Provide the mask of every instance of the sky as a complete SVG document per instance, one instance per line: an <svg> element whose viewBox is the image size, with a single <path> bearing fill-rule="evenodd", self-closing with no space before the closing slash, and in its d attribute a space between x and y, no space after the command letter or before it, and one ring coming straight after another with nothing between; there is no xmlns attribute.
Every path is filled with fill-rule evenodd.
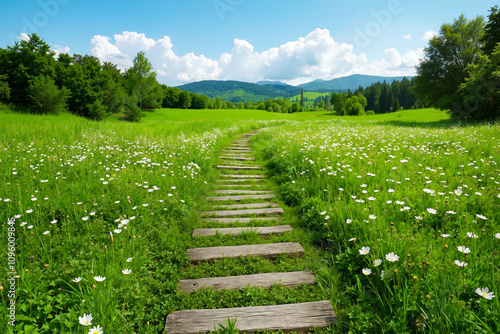
<svg viewBox="0 0 500 334"><path fill-rule="evenodd" d="M480 14L486 18L491 7L497 4L497 0L312 0L147 0L140 1L121 0L2 0L0 19L0 47L5 48L35 32L58 53L89 54L97 57L102 61L111 61L123 69L130 67L138 51L144 51L154 67L159 82L172 86L203 80L279 81L294 85L321 79L328 80L353 74L393 76L412 76L430 38L439 32L442 23L450 23L462 13L470 20Z"/></svg>

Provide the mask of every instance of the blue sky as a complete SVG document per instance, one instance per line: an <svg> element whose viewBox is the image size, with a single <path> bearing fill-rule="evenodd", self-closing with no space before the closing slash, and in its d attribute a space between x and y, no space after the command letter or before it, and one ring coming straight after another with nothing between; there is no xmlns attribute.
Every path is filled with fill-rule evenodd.
<svg viewBox="0 0 500 334"><path fill-rule="evenodd" d="M441 24L451 22L462 13L471 19L477 15L487 16L489 8L495 5L497 1L481 0L432 1L428 0L338 1L328 0L203 0L121 1L38 0L4 0L2 4L2 17L0 21L0 48L10 45L24 33L35 32L58 51L94 55L101 59L115 62L122 68L127 68L138 51L144 50L158 73L159 81L171 85L206 79L231 79L248 81L279 80L294 84L320 79L329 79L354 73L384 75L411 75L427 41L422 36L438 32Z"/></svg>

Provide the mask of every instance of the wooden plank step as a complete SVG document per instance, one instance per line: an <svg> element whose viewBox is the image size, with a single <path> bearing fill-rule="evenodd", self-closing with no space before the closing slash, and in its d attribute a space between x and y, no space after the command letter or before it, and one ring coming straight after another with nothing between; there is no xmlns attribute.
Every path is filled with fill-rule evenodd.
<svg viewBox="0 0 500 334"><path fill-rule="evenodd" d="M277 203L272 203L266 202L268 203L250 203L242 204L222 205L216 205L212 207L215 209L225 209L244 208L258 208L273 207L277 207L280 205Z"/></svg>
<svg viewBox="0 0 500 334"><path fill-rule="evenodd" d="M252 218L204 218L200 219L200 222L206 222L227 223L249 223L253 221L257 222L262 221L280 221L284 220L280 217L254 217Z"/></svg>
<svg viewBox="0 0 500 334"><path fill-rule="evenodd" d="M217 187L242 187L246 188L253 187L263 187L267 185L261 184L218 184Z"/></svg>
<svg viewBox="0 0 500 334"><path fill-rule="evenodd" d="M221 179L223 180L218 180L215 182L248 182L246 181L253 182L258 182L264 179Z"/></svg>
<svg viewBox="0 0 500 334"><path fill-rule="evenodd" d="M310 271L295 271L293 272L285 272L258 274L223 277L218 277L195 279L188 279L180 280L178 286L182 292L190 293L203 288L211 287L215 290L222 290L220 289L233 290L242 289L249 285L251 287L256 287L271 288L274 284L283 285L289 288L293 288L305 283L309 285L315 284L315 277Z"/></svg>
<svg viewBox="0 0 500 334"><path fill-rule="evenodd" d="M263 169L259 166L245 166L241 165L237 166L221 165L219 165L218 164L217 169L221 169L240 170L260 170Z"/></svg>
<svg viewBox="0 0 500 334"><path fill-rule="evenodd" d="M196 248L187 250L187 254L190 262L195 262L206 261L225 258L234 258L242 256L244 257L251 256L258 256L266 259L271 258L279 254L285 254L299 256L303 255L305 252L301 245L296 242L288 242L284 243L276 243L252 245L232 246L210 247Z"/></svg>
<svg viewBox="0 0 500 334"><path fill-rule="evenodd" d="M267 176L266 175L258 174L243 175L233 174L223 174L220 176L224 177L235 178L250 179L263 178L267 178Z"/></svg>
<svg viewBox="0 0 500 334"><path fill-rule="evenodd" d="M236 326L241 332L250 333L262 330L275 331L282 330L286 332L296 331L297 332L306 332L315 327L320 328L324 328L330 325L338 323L337 317L329 301L325 300L323 301L280 305L217 309L188 310L176 311L168 315L166 320L165 331L169 334L190 334L207 333L214 330L214 328L219 328L219 324L225 326L227 317L232 320L236 319Z"/></svg>
<svg viewBox="0 0 500 334"><path fill-rule="evenodd" d="M201 212L201 216L205 216L226 217L234 216L249 215L266 215L270 216L277 215L281 215L284 211L283 209L278 207L278 208L251 209L235 210L227 210L209 211Z"/></svg>
<svg viewBox="0 0 500 334"><path fill-rule="evenodd" d="M251 147L244 143L234 142L233 142L232 145L232 147L244 147L249 148Z"/></svg>
<svg viewBox="0 0 500 334"><path fill-rule="evenodd" d="M256 190L245 190L231 189L229 190L213 190L210 192L217 194L268 194L272 193L272 191L264 190L260 191Z"/></svg>
<svg viewBox="0 0 500 334"><path fill-rule="evenodd" d="M224 201L229 200L240 201L246 199L265 199L276 198L275 194L265 194L263 195L242 195L222 196L211 196L204 198L208 201Z"/></svg>
<svg viewBox="0 0 500 334"><path fill-rule="evenodd" d="M252 161L256 159L248 157L234 156L220 156L217 158L222 159L229 160L246 161Z"/></svg>
<svg viewBox="0 0 500 334"><path fill-rule="evenodd" d="M222 151L221 153L222 155L235 156L241 156L246 157L244 156L248 157L250 155L251 157L251 154L247 153L236 152L232 151Z"/></svg>
<svg viewBox="0 0 500 334"><path fill-rule="evenodd" d="M251 148L247 147L225 147L224 150L235 151L244 151L251 152L252 150Z"/></svg>
<svg viewBox="0 0 500 334"><path fill-rule="evenodd" d="M260 235L281 234L285 232L292 231L292 227L289 225L279 225L281 226L258 227L247 227L225 228L198 228L193 230L192 236L213 236L217 234L225 234L238 235L245 232L250 232L254 231Z"/></svg>

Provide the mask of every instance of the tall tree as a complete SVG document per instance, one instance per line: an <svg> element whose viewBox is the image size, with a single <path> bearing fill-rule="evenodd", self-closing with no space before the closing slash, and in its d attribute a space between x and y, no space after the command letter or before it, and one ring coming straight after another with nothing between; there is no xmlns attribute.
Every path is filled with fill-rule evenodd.
<svg viewBox="0 0 500 334"><path fill-rule="evenodd" d="M488 16L489 20L485 27L484 35L482 41L484 44L482 51L486 54L491 55L500 41L500 9L498 4L490 9L490 15Z"/></svg>
<svg viewBox="0 0 500 334"><path fill-rule="evenodd" d="M127 70L126 76L129 92L129 94L137 96L138 105L141 110L152 108L161 107L161 102L158 98L160 90L158 90L158 84L156 80L156 72L154 72L151 62L146 57L144 52L140 51L134 59L133 62L133 66Z"/></svg>
<svg viewBox="0 0 500 334"><path fill-rule="evenodd" d="M483 17L479 16L472 20L468 20L463 14L451 24L443 24L440 30L440 34L431 39L428 46L424 49L424 59L417 67L417 75L414 79L415 83L415 90L419 96L431 105L443 109L449 109L453 107L454 101L454 95L462 82L463 83L466 77L465 69L468 65L476 63L480 54L485 23Z"/></svg>
<svg viewBox="0 0 500 334"><path fill-rule="evenodd" d="M301 90L301 95L300 106L303 107L304 107L304 92L302 87Z"/></svg>

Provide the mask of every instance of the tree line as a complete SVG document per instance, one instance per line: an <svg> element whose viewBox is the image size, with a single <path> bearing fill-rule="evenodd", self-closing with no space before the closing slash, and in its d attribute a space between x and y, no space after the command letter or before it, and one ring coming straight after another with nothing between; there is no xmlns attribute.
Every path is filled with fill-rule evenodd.
<svg viewBox="0 0 500 334"><path fill-rule="evenodd" d="M487 23L482 15L470 20L462 15L451 23L442 24L439 35L431 39L424 51L424 58L417 67L417 75L414 79L416 94L430 105L443 110L449 110L454 117L465 119L492 119L500 117L500 11L498 5L491 8Z"/></svg>

